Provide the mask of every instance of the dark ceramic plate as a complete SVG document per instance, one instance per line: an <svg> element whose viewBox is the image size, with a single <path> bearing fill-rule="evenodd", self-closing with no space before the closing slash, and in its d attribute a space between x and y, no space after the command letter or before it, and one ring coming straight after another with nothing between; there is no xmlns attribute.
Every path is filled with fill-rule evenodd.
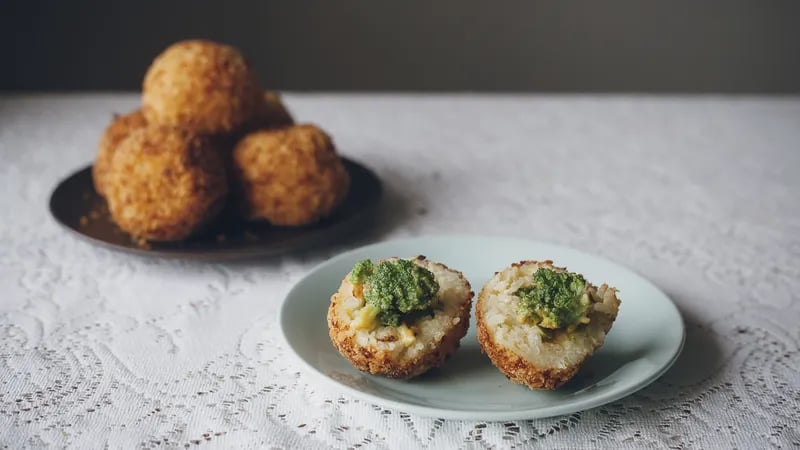
<svg viewBox="0 0 800 450"><path fill-rule="evenodd" d="M379 202L382 191L380 180L371 170L353 161L343 158L343 163L351 178L351 186L347 198L333 215L316 224L300 227L277 227L264 223L248 223L235 219L224 211L220 218L204 233L178 243L150 243L146 246L139 245L127 234L118 228L109 216L104 200L94 190L90 166L80 170L59 183L50 198L50 211L58 223L78 237L108 248L141 255L174 258L201 259L226 259L275 255L322 245L334 243L348 232L356 230L370 218Z"/></svg>

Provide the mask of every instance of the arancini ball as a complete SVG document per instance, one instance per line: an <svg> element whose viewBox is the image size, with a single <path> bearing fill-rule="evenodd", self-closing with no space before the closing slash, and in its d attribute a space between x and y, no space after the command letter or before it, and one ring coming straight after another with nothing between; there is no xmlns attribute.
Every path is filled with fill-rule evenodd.
<svg viewBox="0 0 800 450"><path fill-rule="evenodd" d="M124 115L114 115L112 121L105 129L98 144L96 159L93 165L92 170L93 181L96 192L101 196L105 196L105 179L115 150L119 143L123 140L133 131L137 130L146 126L147 122L140 110L137 110Z"/></svg>
<svg viewBox="0 0 800 450"><path fill-rule="evenodd" d="M402 379L412 378L441 365L456 351L469 326L470 315L473 293L470 285L463 274L444 265L419 256L411 259L390 258L373 263L370 259L359 262L343 280L337 292L332 296L327 315L330 339L340 354L359 370L373 374Z"/></svg>
<svg viewBox="0 0 800 450"><path fill-rule="evenodd" d="M581 275L553 265L551 261L524 261L514 264L497 273L485 284L480 293L476 308L479 343L494 365L512 381L536 389L556 389L575 376L583 362L602 345L617 315L620 304L615 289L603 284L598 288L586 281Z"/></svg>
<svg viewBox="0 0 800 450"><path fill-rule="evenodd" d="M233 47L203 40L189 40L172 44L154 60L146 73L143 84L142 110L149 123L183 127L203 134L224 134L236 132L256 115L263 102L263 92L255 74L242 54Z"/></svg>
<svg viewBox="0 0 800 450"><path fill-rule="evenodd" d="M313 223L331 214L344 199L349 189L350 179L337 153L330 137L317 126L305 124L270 130L261 130L247 135L236 144L232 154L233 180L241 211L245 218L252 220L264 219L275 225L284 226L298 226Z"/></svg>
<svg viewBox="0 0 800 450"><path fill-rule="evenodd" d="M151 125L133 132L119 144L113 156L106 180L107 201L112 218L120 228L135 237L153 241L175 241L187 238L212 220L222 208L228 191L227 177L223 158L208 138L199 136L185 129Z"/></svg>

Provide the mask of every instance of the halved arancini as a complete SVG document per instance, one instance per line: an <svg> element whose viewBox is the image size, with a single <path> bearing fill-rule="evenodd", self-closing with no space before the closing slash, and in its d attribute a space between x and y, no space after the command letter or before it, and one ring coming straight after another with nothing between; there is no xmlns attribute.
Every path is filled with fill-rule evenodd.
<svg viewBox="0 0 800 450"><path fill-rule="evenodd" d="M482 287L476 309L479 343L494 365L511 380L534 389L556 389L574 377L584 360L601 346L617 315L620 302L616 295L616 290L604 284L598 288L585 281L582 276L555 266L549 261L524 261L516 263L497 273Z"/></svg>
<svg viewBox="0 0 800 450"><path fill-rule="evenodd" d="M397 291L402 283L390 280L382 287L375 285L381 281L353 282L358 266L345 277L336 293L332 296L327 316L331 341L340 353L357 369L373 374L402 379L412 378L442 364L455 352L468 329L473 295L470 285L461 272L449 268L443 264L431 261L422 256L406 260L390 259L379 261L376 266L389 263L408 268L408 262L423 269L419 276L432 276L434 287L429 309L418 309L403 315L388 316L365 299L380 291L384 294ZM388 294L383 299L403 305L404 300L393 298ZM417 293L426 286L421 285L408 287ZM406 304L410 309L415 306Z"/></svg>

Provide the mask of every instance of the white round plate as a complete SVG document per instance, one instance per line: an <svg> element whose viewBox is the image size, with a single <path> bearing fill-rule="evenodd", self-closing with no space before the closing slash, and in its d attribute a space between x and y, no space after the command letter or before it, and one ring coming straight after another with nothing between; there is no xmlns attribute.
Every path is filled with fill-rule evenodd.
<svg viewBox="0 0 800 450"><path fill-rule="evenodd" d="M481 236L434 236L378 243L347 252L331 259L314 269L290 290L280 310L280 327L289 350L310 373L336 390L381 406L432 417L489 421L532 419L571 413L599 406L627 396L654 381L672 365L682 349L685 333L680 313L670 299L654 285L632 271L605 259L565 247L521 239ZM593 284L607 283L619 289L621 303L619 315L603 346L586 361L576 377L560 389L553 391L534 391L508 381L481 352L475 333L474 312L470 328L454 356L441 367L411 380L403 381L365 374L355 369L338 353L329 340L326 317L330 297L355 263L363 258L412 257L420 254L464 273L476 294L494 273L517 261L528 259L552 259L555 264L583 274Z"/></svg>

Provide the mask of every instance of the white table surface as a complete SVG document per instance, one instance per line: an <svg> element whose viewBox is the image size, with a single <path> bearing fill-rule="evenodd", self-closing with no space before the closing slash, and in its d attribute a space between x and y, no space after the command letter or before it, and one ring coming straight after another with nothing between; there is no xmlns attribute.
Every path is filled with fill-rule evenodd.
<svg viewBox="0 0 800 450"><path fill-rule="evenodd" d="M296 255L238 263L204 264L138 258L101 249L65 234L48 215L47 200L56 181L93 160L97 138L112 112L125 112L138 104L136 95L4 95L0 104L0 448L38 447L113 448L154 447L364 447L387 448L511 447L586 448L590 447L789 448L800 443L800 98L734 97L382 95L287 95L285 100L298 118L319 123L332 133L342 153L373 167L385 183L387 193L377 228L338 245ZM348 248L379 240L440 233L479 233L525 237L570 245L632 267L666 291L679 306L687 325L687 346L674 368L650 387L613 404L563 417L503 424L438 420L375 407L318 386L288 359L277 332L276 312L286 290L314 265Z"/></svg>

